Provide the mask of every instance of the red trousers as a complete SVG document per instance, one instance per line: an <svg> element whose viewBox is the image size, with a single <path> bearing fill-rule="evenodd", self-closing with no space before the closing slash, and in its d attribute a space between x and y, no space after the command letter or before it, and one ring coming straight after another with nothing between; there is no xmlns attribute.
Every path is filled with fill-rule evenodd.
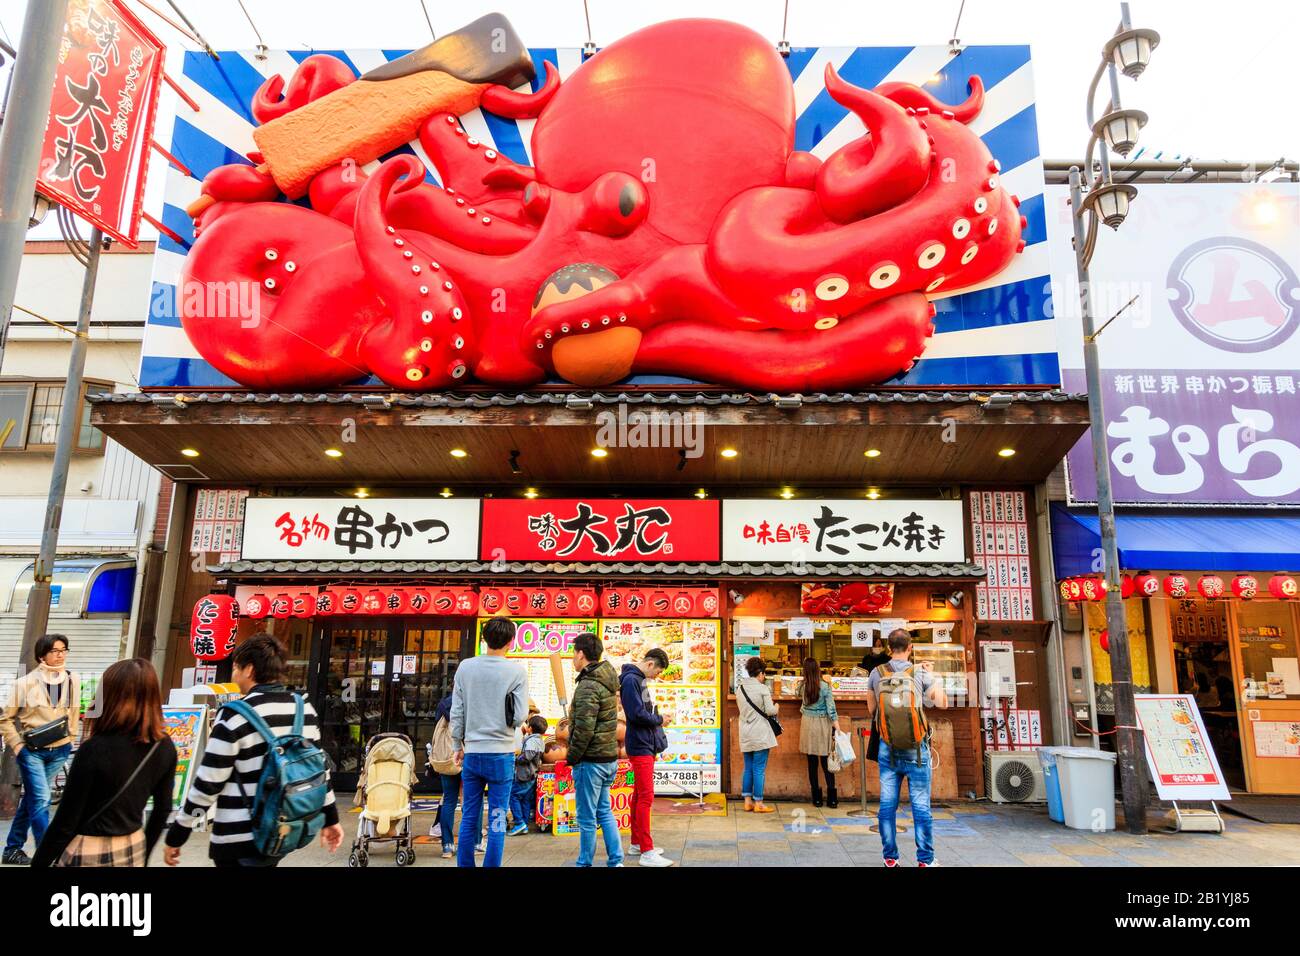
<svg viewBox="0 0 1300 956"><path fill-rule="evenodd" d="M654 797L654 771L655 757L651 755L629 757L634 776L634 788L631 818L631 843L637 845L643 855L654 848L650 830L652 805Z"/></svg>

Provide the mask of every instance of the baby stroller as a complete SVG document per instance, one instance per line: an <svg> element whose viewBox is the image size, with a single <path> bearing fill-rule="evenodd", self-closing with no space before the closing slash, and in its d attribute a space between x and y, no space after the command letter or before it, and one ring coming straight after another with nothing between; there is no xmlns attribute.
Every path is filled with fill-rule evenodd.
<svg viewBox="0 0 1300 956"><path fill-rule="evenodd" d="M352 846L348 861L349 867L367 867L371 842L396 842L396 865L405 866L415 863L415 855L410 823L412 786L415 781L415 756L411 740L403 734L383 732L368 740L362 772L358 784L356 803L362 805L356 838Z"/></svg>

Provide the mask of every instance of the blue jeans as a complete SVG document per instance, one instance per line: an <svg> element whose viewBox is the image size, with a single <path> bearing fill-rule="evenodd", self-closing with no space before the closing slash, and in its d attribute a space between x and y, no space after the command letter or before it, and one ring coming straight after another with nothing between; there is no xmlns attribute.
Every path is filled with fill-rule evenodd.
<svg viewBox="0 0 1300 956"><path fill-rule="evenodd" d="M443 849L448 851L455 844L455 817L461 789L461 774L439 774L442 790L442 794L436 821L438 825Z"/></svg>
<svg viewBox="0 0 1300 956"><path fill-rule="evenodd" d="M511 795L510 809L514 824L529 823L535 821L536 791L536 780L531 780L526 782L514 782Z"/></svg>
<svg viewBox="0 0 1300 956"><path fill-rule="evenodd" d="M474 853L481 834L483 798L486 787L489 825L484 867L499 867L502 860L509 800L514 771L514 753L497 754L487 753L465 753L462 768L462 813L457 854L457 867L475 867Z"/></svg>
<svg viewBox="0 0 1300 956"><path fill-rule="evenodd" d="M751 797L757 801L762 801L765 789L765 773L771 749L743 752L743 759L742 796Z"/></svg>
<svg viewBox="0 0 1300 956"><path fill-rule="evenodd" d="M931 807L931 759L928 745L921 744L919 766L916 750L893 751L882 740L879 752L880 802L878 821L885 859L898 860L896 816L900 796L901 778L907 778L917 851L917 863L932 863L934 859Z"/></svg>
<svg viewBox="0 0 1300 956"><path fill-rule="evenodd" d="M617 761L598 763L582 762L572 768L579 833L579 854L576 865L580 867L592 867L596 845L596 829L598 825L602 831L607 855L607 866L614 867L622 863L624 856L618 827L612 811L610 787L617 770Z"/></svg>
<svg viewBox="0 0 1300 956"><path fill-rule="evenodd" d="M71 753L71 743L59 747L42 750L24 747L16 756L23 788L22 798L11 825L6 842L6 850L21 850L26 843L29 827L38 846L49 827L51 794L54 780Z"/></svg>

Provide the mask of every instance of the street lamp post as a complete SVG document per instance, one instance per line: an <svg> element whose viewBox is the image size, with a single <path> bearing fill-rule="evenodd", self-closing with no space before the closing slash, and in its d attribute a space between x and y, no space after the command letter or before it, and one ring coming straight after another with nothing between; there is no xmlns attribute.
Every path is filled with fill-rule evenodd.
<svg viewBox="0 0 1300 956"><path fill-rule="evenodd" d="M1131 28L1127 2L1121 4L1121 23L1103 50L1102 59L1088 91L1087 118L1092 134L1085 152L1085 169L1090 180L1085 195L1082 172L1077 165L1070 169L1070 197L1084 341L1084 361L1097 489L1097 500L1106 587L1106 619L1109 638L1119 771L1126 827L1131 834L1146 834L1146 794L1141 733L1136 722L1132 668L1123 602L1104 408L1089 269L1100 223L1117 230L1138 190L1133 185L1113 183L1109 155L1111 149L1125 156L1131 151L1148 117L1140 111L1121 108L1118 73L1134 78L1142 73L1160 36L1152 30ZM1105 115L1095 118L1093 101L1103 74L1109 75L1110 99ZM1094 148L1098 149L1100 174L1092 176Z"/></svg>

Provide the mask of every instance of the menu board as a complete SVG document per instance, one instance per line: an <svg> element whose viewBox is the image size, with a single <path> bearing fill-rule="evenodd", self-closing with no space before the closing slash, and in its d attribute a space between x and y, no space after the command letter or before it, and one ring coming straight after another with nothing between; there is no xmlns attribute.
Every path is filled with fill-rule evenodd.
<svg viewBox="0 0 1300 956"><path fill-rule="evenodd" d="M669 658L669 667L649 685L655 705L662 716L669 747L656 760L656 792L680 794L683 788L698 791L702 784L706 792L721 791L721 741L720 640L718 620L703 619L601 619L600 632L606 658L617 668L641 661L649 648L662 648Z"/></svg>
<svg viewBox="0 0 1300 956"><path fill-rule="evenodd" d="M173 807L179 811L196 771L201 749L207 728L207 709L204 705L181 706L166 705L162 707L164 729L171 739L176 749L177 755L173 793Z"/></svg>
<svg viewBox="0 0 1300 956"><path fill-rule="evenodd" d="M1147 762L1159 796L1163 800L1228 800L1230 796L1199 711L1192 695L1152 695L1138 694L1135 699L1137 721L1144 733Z"/></svg>
<svg viewBox="0 0 1300 956"><path fill-rule="evenodd" d="M596 621L589 619L515 619L516 635L506 656L524 664L528 677L528 696L552 726L567 713L561 704L555 683L550 658L553 653L559 653L562 660L565 701L571 701L575 676L572 663L574 638L582 632L596 632ZM481 637L483 625L492 618L478 618L479 654L484 650Z"/></svg>
<svg viewBox="0 0 1300 956"><path fill-rule="evenodd" d="M1255 756L1260 757L1300 758L1300 721L1253 721L1251 725L1254 737Z"/></svg>

